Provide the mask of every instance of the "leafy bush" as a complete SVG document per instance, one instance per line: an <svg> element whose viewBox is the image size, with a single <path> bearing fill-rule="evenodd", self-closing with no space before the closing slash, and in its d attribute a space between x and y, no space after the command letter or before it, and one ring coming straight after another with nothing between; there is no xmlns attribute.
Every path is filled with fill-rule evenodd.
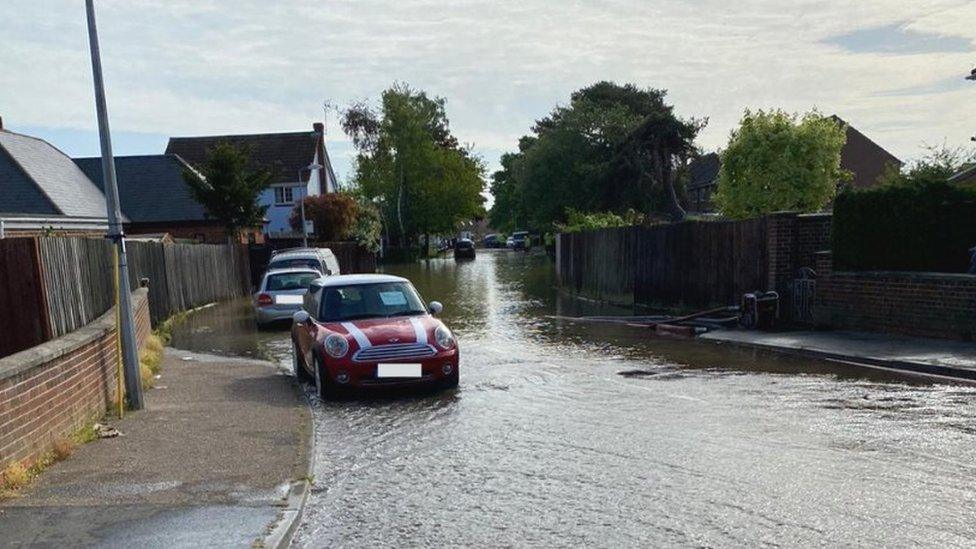
<svg viewBox="0 0 976 549"><path fill-rule="evenodd" d="M353 231L353 238L364 248L375 253L380 250L380 242L382 231L382 219L380 211L375 205L368 201L360 201L358 205L356 219Z"/></svg>
<svg viewBox="0 0 976 549"><path fill-rule="evenodd" d="M889 270L966 273L969 263L969 249L976 246L976 190L959 188L938 181L910 186L893 186L840 193L836 201L833 215L832 244L836 268L850 270Z"/></svg>
<svg viewBox="0 0 976 549"><path fill-rule="evenodd" d="M315 235L318 240L328 242L345 240L351 237L356 219L358 204L353 196L343 193L329 193L329 194L305 197L305 219L313 222ZM301 217L300 204L291 213L290 224L294 230L301 231Z"/></svg>
<svg viewBox="0 0 976 549"><path fill-rule="evenodd" d="M723 153L718 188L713 200L723 215L736 219L755 217L778 211L797 211L803 213L820 211L834 198L837 185L842 180L849 178L849 174L840 168L841 151L846 141L846 130L840 123L813 111L798 120L798 116L779 111L746 111L739 128L733 132L727 148Z"/></svg>
<svg viewBox="0 0 976 549"><path fill-rule="evenodd" d="M639 225L643 222L643 215L630 209L623 217L611 212L584 213L570 208L566 210L567 218L566 224L556 224L558 231L564 233L578 232L592 230Z"/></svg>

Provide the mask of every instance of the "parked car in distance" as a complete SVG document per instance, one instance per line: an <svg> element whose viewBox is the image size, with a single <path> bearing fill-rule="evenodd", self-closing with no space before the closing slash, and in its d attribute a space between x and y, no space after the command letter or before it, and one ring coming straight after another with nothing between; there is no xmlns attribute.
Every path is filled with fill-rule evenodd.
<svg viewBox="0 0 976 549"><path fill-rule="evenodd" d="M484 237L483 242L484 247L490 249L503 247L503 242L499 234L489 234Z"/></svg>
<svg viewBox="0 0 976 549"><path fill-rule="evenodd" d="M255 295L253 304L257 323L259 327L265 327L277 322L289 321L295 312L302 309L303 297L308 290L311 282L321 277L321 273L314 269L307 267L300 268L271 270L265 273Z"/></svg>
<svg viewBox="0 0 976 549"><path fill-rule="evenodd" d="M292 248L273 252L267 271L288 268L312 268L324 275L337 275L341 274L337 258L329 248Z"/></svg>
<svg viewBox="0 0 976 549"><path fill-rule="evenodd" d="M417 387L449 388L457 386L459 378L459 353L454 335L436 316L443 308L435 301L426 306L408 279L387 275L370 274L322 277L312 282L309 293L304 298L303 309L294 314L292 332L294 374L301 380L314 381L321 398L333 398L349 391Z"/></svg>
<svg viewBox="0 0 976 549"><path fill-rule="evenodd" d="M475 259L476 253L474 242L468 239L461 239L455 244L454 251L454 260L467 259Z"/></svg>
<svg viewBox="0 0 976 549"><path fill-rule="evenodd" d="M509 249L514 249L514 238L510 236L506 239L505 247Z"/></svg>
<svg viewBox="0 0 976 549"><path fill-rule="evenodd" d="M517 231L512 233L513 245L513 249L518 250L526 250L531 247L531 243L529 233L526 231Z"/></svg>

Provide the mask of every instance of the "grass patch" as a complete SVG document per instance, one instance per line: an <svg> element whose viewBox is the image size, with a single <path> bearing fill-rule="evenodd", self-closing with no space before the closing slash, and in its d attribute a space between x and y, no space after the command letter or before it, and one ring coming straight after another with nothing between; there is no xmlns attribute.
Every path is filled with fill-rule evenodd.
<svg viewBox="0 0 976 549"><path fill-rule="evenodd" d="M96 421L91 420L69 437L63 437L55 440L51 450L32 463L25 461L9 463L0 473L0 501L16 497L22 489L28 486L48 467L54 463L68 459L74 452L78 446L96 439L97 435L94 429Z"/></svg>
<svg viewBox="0 0 976 549"><path fill-rule="evenodd" d="M174 314L158 325L153 334L160 340L163 345L167 345L171 342L173 328L183 322L187 318L191 311L184 311Z"/></svg>
<svg viewBox="0 0 976 549"><path fill-rule="evenodd" d="M164 345L162 339L157 335L153 334L148 337L139 353L140 371L143 389L148 389L154 387L155 375L160 371Z"/></svg>

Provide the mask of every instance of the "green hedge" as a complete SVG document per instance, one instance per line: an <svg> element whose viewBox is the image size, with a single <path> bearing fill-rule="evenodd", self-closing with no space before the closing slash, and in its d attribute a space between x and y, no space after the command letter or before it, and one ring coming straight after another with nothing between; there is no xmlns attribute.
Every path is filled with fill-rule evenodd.
<svg viewBox="0 0 976 549"><path fill-rule="evenodd" d="M966 272L969 265L969 249L976 246L976 190L954 187L944 183L907 187L888 187L841 193L836 199L833 216L832 243L835 268L841 270L896 270L901 271Z"/></svg>

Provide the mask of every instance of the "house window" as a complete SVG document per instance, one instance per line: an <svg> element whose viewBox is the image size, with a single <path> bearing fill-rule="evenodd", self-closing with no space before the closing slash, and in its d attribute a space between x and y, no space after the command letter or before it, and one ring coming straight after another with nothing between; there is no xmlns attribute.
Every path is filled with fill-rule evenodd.
<svg viewBox="0 0 976 549"><path fill-rule="evenodd" d="M275 204L279 205L284 204L294 204L293 191L293 187L275 187L274 191L275 195Z"/></svg>

